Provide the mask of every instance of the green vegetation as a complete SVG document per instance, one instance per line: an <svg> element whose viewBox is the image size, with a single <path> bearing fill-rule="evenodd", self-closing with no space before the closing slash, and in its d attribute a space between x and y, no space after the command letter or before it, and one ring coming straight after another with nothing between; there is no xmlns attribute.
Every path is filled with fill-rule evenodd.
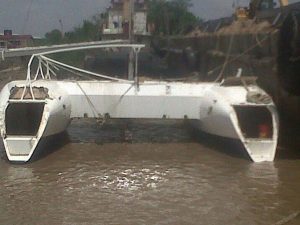
<svg viewBox="0 0 300 225"><path fill-rule="evenodd" d="M184 34L190 31L198 25L201 20L188 10L192 5L190 0L148 0L148 23L154 25L154 35L177 35ZM71 31L67 32L63 34L60 30L56 29L46 33L45 38L39 44L47 45L67 43L71 43L100 40L102 32L102 25L107 17L107 13L96 14L91 20L85 20L81 25L76 27Z"/></svg>
<svg viewBox="0 0 300 225"><path fill-rule="evenodd" d="M74 28L72 31L63 34L59 29L55 29L45 34L45 39L36 44L40 45L51 45L69 43L77 43L82 42L95 41L100 40L101 34L101 29L104 19L106 15L104 14L100 14L95 16L90 20L84 20L82 25ZM74 64L78 65L84 61L85 53L82 51L77 51L75 52L54 54L53 58L64 62L68 64Z"/></svg>
<svg viewBox="0 0 300 225"><path fill-rule="evenodd" d="M191 0L147 0L148 8L148 23L152 25L154 29L153 31L155 35L177 35L184 34L192 30L199 22L201 20L188 10L192 5ZM103 13L94 16L91 20L85 20L81 26L76 27L71 31L63 34L60 30L56 29L46 33L45 38L40 44L48 45L52 44L71 43L100 40L102 31L101 30L103 24L107 18L107 13Z"/></svg>
<svg viewBox="0 0 300 225"><path fill-rule="evenodd" d="M104 19L106 15L104 14L98 14L100 15L96 15L90 20L84 20L82 25L74 28L72 31L63 34L60 30L56 29L53 30L47 33L46 33L44 42L46 43L44 44L54 44L71 43L93 41L99 40L101 36L101 28L104 21Z"/></svg>
<svg viewBox="0 0 300 225"><path fill-rule="evenodd" d="M148 8L148 22L153 28L153 35L173 36L185 34L192 30L192 29L198 25L200 19L188 10L192 5L190 0L147 0ZM92 19L83 21L82 25L76 27L71 31L64 33L57 29L48 32L43 40L36 42L36 45L49 45L69 43L74 43L101 40L102 28L108 16L105 12L94 16ZM57 59L64 59L65 62L69 61L78 63L83 61L84 56L84 52L72 52L74 53L59 54L54 56ZM64 57L67 54L69 57Z"/></svg>
<svg viewBox="0 0 300 225"><path fill-rule="evenodd" d="M55 29L50 32L46 33L45 38L46 38L46 42L49 44L58 44L62 42L63 36L61 31L57 29Z"/></svg>
<svg viewBox="0 0 300 225"><path fill-rule="evenodd" d="M163 0L149 0L148 3L149 10L148 15L148 22L153 24L155 28L154 34L165 35L177 35L184 34L192 30L199 22L201 20L188 10L192 5L191 0L173 0L169 1Z"/></svg>

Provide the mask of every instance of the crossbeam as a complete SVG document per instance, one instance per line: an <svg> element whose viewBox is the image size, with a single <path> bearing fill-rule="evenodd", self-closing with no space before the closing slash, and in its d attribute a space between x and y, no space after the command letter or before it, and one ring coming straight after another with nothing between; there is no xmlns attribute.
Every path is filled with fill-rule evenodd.
<svg viewBox="0 0 300 225"><path fill-rule="evenodd" d="M2 61L6 58L28 56L35 54L41 54L46 52L53 51L63 52L64 49L74 48L81 47L85 47L102 45L113 44L125 44L130 42L126 40L112 40L110 41L97 41L93 42L75 43L70 44L54 45L47 46L31 47L22 48L10 49L0 49L1 57Z"/></svg>

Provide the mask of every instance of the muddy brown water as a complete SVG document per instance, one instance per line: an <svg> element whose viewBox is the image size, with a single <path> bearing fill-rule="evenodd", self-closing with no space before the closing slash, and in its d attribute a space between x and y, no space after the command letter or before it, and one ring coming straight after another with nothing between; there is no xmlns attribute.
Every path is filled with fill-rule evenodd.
<svg viewBox="0 0 300 225"><path fill-rule="evenodd" d="M300 224L300 158L299 149L290 149L279 155L274 163L253 164L234 144L198 133L180 122L159 121L110 121L102 127L93 120L80 120L72 122L67 134L48 140L48 145L42 145L40 151L44 153L37 156L31 163L22 165L8 163L1 146L2 156L0 162L0 224L152 224L258 224ZM129 137L132 143L124 142Z"/></svg>

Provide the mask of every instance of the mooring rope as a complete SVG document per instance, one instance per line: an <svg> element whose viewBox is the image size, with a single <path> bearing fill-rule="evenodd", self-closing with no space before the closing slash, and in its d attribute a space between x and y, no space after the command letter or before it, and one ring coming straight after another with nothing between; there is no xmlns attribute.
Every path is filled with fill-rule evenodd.
<svg viewBox="0 0 300 225"><path fill-rule="evenodd" d="M273 225L284 225L290 222L295 219L300 215L300 211L299 211L297 212L296 212L292 214L278 222Z"/></svg>

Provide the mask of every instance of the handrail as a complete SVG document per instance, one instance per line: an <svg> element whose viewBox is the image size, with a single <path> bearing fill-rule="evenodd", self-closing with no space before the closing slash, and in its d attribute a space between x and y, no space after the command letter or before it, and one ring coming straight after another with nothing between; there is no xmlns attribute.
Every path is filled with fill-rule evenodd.
<svg viewBox="0 0 300 225"><path fill-rule="evenodd" d="M89 46L73 47L56 50L40 53L34 55L46 55L58 53L65 52L73 51L84 50L94 49L109 48L127 48L140 49L145 47L145 45L143 44L106 44L104 45L95 45Z"/></svg>
<svg viewBox="0 0 300 225"><path fill-rule="evenodd" d="M141 49L146 46L143 44L118 44L105 42L101 42L101 44L90 45L86 46L66 46L66 48L53 50L45 52L34 54L31 57L28 63L27 70L27 74L26 81L21 99L23 99L28 87L32 96L33 100L35 99L34 94L32 90L32 82L38 78L40 72L42 79L51 79L50 72L56 75L54 71L49 67L52 66L55 68L55 65L59 65L59 66L90 75L102 78L120 82L135 83L137 88L139 83L138 76L138 55ZM92 72L72 66L52 59L45 56L46 55L73 51L93 49L101 49L103 48L130 48L134 51L135 55L135 81L131 81L123 79L116 78ZM31 68L33 61L36 56L39 60L39 65L33 80L31 78ZM43 66L47 68L47 72L46 77L43 73Z"/></svg>
<svg viewBox="0 0 300 225"><path fill-rule="evenodd" d="M7 49L1 49L2 52L3 50L3 56L4 58L21 56L30 55L46 52L54 50L70 48L74 47L87 46L92 46L110 44L114 44L129 43L129 41L127 40L112 40L108 41L96 41L92 42L72 43L68 44L52 45L48 46L28 47L23 48Z"/></svg>
<svg viewBox="0 0 300 225"><path fill-rule="evenodd" d="M84 73L98 77L111 80L118 81L127 82L131 82L129 81L124 79L120 79L104 75L103 75L96 73L81 69L64 63L62 63L58 61L51 59L42 55L40 57L47 62L51 62L55 64L60 65L60 66L75 70L76 71ZM48 70L48 67L47 68Z"/></svg>

